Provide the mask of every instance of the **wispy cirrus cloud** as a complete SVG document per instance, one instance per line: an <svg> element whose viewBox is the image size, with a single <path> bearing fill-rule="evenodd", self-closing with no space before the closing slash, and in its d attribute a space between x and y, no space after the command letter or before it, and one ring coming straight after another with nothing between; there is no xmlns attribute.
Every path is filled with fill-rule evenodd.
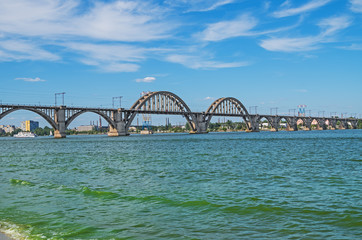
<svg viewBox="0 0 362 240"><path fill-rule="evenodd" d="M202 58L197 56L189 55L174 54L167 57L166 58L167 61L181 64L189 68L196 69L213 69L230 68L241 67L246 66L251 64L247 62L222 62L210 60L206 60Z"/></svg>
<svg viewBox="0 0 362 240"><path fill-rule="evenodd" d="M11 61L34 60L40 60L55 61L61 58L55 54L43 49L37 44L30 41L18 40L14 40L6 40L0 41L0 61Z"/></svg>
<svg viewBox="0 0 362 240"><path fill-rule="evenodd" d="M157 79L154 77L146 77L144 78L136 79L136 82L138 82L151 83L155 81Z"/></svg>
<svg viewBox="0 0 362 240"><path fill-rule="evenodd" d="M194 35L204 41L218 41L232 37L247 36L251 35L250 30L254 28L257 24L257 19L247 14L244 14L233 20L227 21L222 21L208 25L206 29L200 33Z"/></svg>
<svg viewBox="0 0 362 240"><path fill-rule="evenodd" d="M176 7L186 9L183 11L188 12L205 12L214 10L222 6L235 2L235 0L210 0L206 1L202 0L169 0L165 1L165 3L172 7Z"/></svg>
<svg viewBox="0 0 362 240"><path fill-rule="evenodd" d="M352 20L347 16L339 16L337 17L333 17L324 19L318 23L318 25L322 30L321 36L328 36L332 35L338 31L346 28L350 26L352 22Z"/></svg>
<svg viewBox="0 0 362 240"><path fill-rule="evenodd" d="M281 10L273 12L272 15L273 16L279 18L291 16L300 14L314 10L325 5L331 1L332 0L313 0L309 2L308 2L301 6L293 8L290 8L290 3L291 2L287 1L282 4L282 7L288 7Z"/></svg>
<svg viewBox="0 0 362 240"><path fill-rule="evenodd" d="M362 50L362 44L357 44L353 43L353 44L346 46L339 47L340 49L351 50Z"/></svg>
<svg viewBox="0 0 362 240"><path fill-rule="evenodd" d="M45 0L31 1L20 0L16 1L0 1L0 31L1 35L0 48L0 61L14 61L37 60L54 61L62 59L55 53L54 49L68 50L60 53L68 52L70 56L87 65L95 66L103 71L112 72L130 72L139 70L139 65L135 62L140 62L146 58L144 55L145 49L134 43L157 40L169 37L170 31L178 25L171 20L165 22L162 14L165 10L150 1L125 1L121 0L106 2L92 1L85 9L82 2L77 0L64 1L60 0L49 1ZM52 49L53 51L45 50Z"/></svg>
<svg viewBox="0 0 362 240"><path fill-rule="evenodd" d="M125 44L101 44L85 43L72 42L63 44L68 50L80 54L80 60L83 64L95 66L99 68L104 71L111 72L133 72L139 70L139 65L135 63L142 61L145 57L146 49Z"/></svg>
<svg viewBox="0 0 362 240"><path fill-rule="evenodd" d="M362 13L362 0L352 0L348 1L350 2L350 8L353 12Z"/></svg>
<svg viewBox="0 0 362 240"><path fill-rule="evenodd" d="M313 37L306 37L302 38L273 38L265 40L263 40L260 44L260 46L267 50L272 51L290 52L307 51L313 50L318 48L317 44L319 43L319 38Z"/></svg>
<svg viewBox="0 0 362 240"><path fill-rule="evenodd" d="M283 37L276 37L264 40L261 41L260 46L267 50L271 51L292 52L297 52L314 50L320 48L320 44L327 41L333 41L332 37L334 37L337 32L350 26L352 22L348 16L338 16L324 19L317 24L322 29L319 35L313 36L301 37L297 38Z"/></svg>
<svg viewBox="0 0 362 240"><path fill-rule="evenodd" d="M74 0L65 1L59 0L48 1L48 0L29 1L25 0L20 0L16 1L1 1L0 6L0 31L4 33L15 34L19 34L25 36L35 36L51 38L62 36L74 38L85 37L104 40L123 41L141 41L141 42L164 38L168 36L168 31L177 26L162 21L162 11L159 7L148 2L138 1L118 1L106 2L94 1L92 5L84 12L80 13L76 9L80 7L81 2Z"/></svg>
<svg viewBox="0 0 362 240"><path fill-rule="evenodd" d="M41 79L38 77L34 78L15 78L15 80L20 80L28 82L44 82L47 80Z"/></svg>

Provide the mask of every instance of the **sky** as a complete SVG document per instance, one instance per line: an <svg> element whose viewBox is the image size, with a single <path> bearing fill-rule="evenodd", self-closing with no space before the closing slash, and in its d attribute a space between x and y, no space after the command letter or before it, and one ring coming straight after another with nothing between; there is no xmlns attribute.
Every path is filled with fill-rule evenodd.
<svg viewBox="0 0 362 240"><path fill-rule="evenodd" d="M251 0L137 0L129 1L95 0L91 1L71 0L0 0L0 103L54 105L56 93L65 92L65 106L112 107L112 98L122 96L122 107L129 108L140 96L143 91L170 91L181 97L193 111L204 111L219 97L234 97L240 100L248 110L262 114L269 114L271 108L278 107L278 114L288 114L302 104L314 115L347 114L362 117L362 0L255 1ZM19 110L0 120L0 124L11 124L20 125L21 120L38 119L43 126L48 124L34 113ZM98 120L97 115L84 114L73 121L72 126L88 124L90 120ZM165 118L154 117L154 122L163 123Z"/></svg>

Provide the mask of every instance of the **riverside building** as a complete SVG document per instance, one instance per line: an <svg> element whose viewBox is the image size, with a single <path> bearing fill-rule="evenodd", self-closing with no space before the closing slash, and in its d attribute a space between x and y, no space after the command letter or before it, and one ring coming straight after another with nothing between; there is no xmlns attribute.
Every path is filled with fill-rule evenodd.
<svg viewBox="0 0 362 240"><path fill-rule="evenodd" d="M30 132L34 130L39 127L39 122L30 120L26 120L26 121L21 122L21 130L24 131Z"/></svg>

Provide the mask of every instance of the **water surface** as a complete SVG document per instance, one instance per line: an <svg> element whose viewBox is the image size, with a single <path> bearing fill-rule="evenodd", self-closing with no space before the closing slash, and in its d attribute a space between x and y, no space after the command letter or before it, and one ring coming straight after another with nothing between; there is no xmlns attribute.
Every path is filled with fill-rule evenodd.
<svg viewBox="0 0 362 240"><path fill-rule="evenodd" d="M213 133L202 135L176 134L147 136L133 135L129 137L110 138L105 136L71 136L58 140L50 138L22 139L0 138L0 229L17 238L40 239L259 239L362 239L362 130L342 130L337 131L234 133Z"/></svg>

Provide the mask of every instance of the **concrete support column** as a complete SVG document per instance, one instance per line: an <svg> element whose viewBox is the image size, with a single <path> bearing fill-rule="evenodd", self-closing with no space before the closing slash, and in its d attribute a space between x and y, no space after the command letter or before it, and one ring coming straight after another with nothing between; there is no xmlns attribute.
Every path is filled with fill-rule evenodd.
<svg viewBox="0 0 362 240"><path fill-rule="evenodd" d="M339 129L342 130L348 129L347 122L345 121L340 120Z"/></svg>
<svg viewBox="0 0 362 240"><path fill-rule="evenodd" d="M249 129L245 131L248 132L259 132L259 122L257 120L259 116L257 115L251 115L249 121L251 121L245 124L248 124L249 128Z"/></svg>
<svg viewBox="0 0 362 240"><path fill-rule="evenodd" d="M334 120L329 120L330 129L333 130L337 129L336 128L336 121Z"/></svg>
<svg viewBox="0 0 362 240"><path fill-rule="evenodd" d="M290 121L287 123L287 126L286 130L289 131L298 131L297 122L296 118L291 118L287 119Z"/></svg>
<svg viewBox="0 0 362 240"><path fill-rule="evenodd" d="M279 119L280 121L279 117L272 117L271 122L271 127L270 131L275 132L277 132L279 128Z"/></svg>
<svg viewBox="0 0 362 240"><path fill-rule="evenodd" d="M357 129L358 125L358 121L354 120L355 121L351 121L352 127L351 125L352 129Z"/></svg>
<svg viewBox="0 0 362 240"><path fill-rule="evenodd" d="M325 121L326 120L318 120L317 130L326 130L327 128Z"/></svg>
<svg viewBox="0 0 362 240"><path fill-rule="evenodd" d="M125 119L122 119L122 112L119 108L117 111L112 112L112 120L114 121L115 127L111 125L110 125L108 133L108 136L112 137L123 136L127 136L129 135L127 127L127 123Z"/></svg>
<svg viewBox="0 0 362 240"><path fill-rule="evenodd" d="M54 118L56 125L57 123L58 128L54 130L54 138L65 138L66 136L65 129L66 131L65 122L65 106L59 106L61 107L57 110L55 110L55 120Z"/></svg>
<svg viewBox="0 0 362 240"><path fill-rule="evenodd" d="M196 121L195 125L196 131L195 133L201 134L208 133L207 129L208 127L208 126L207 122L205 118L205 114L201 113L197 113L195 117Z"/></svg>
<svg viewBox="0 0 362 240"><path fill-rule="evenodd" d="M291 127L288 123L286 130L287 131L298 131L297 125L295 124L294 123Z"/></svg>
<svg viewBox="0 0 362 240"><path fill-rule="evenodd" d="M307 119L304 119L305 126L305 130L310 131L311 130L311 126L312 120L309 118L305 118Z"/></svg>

